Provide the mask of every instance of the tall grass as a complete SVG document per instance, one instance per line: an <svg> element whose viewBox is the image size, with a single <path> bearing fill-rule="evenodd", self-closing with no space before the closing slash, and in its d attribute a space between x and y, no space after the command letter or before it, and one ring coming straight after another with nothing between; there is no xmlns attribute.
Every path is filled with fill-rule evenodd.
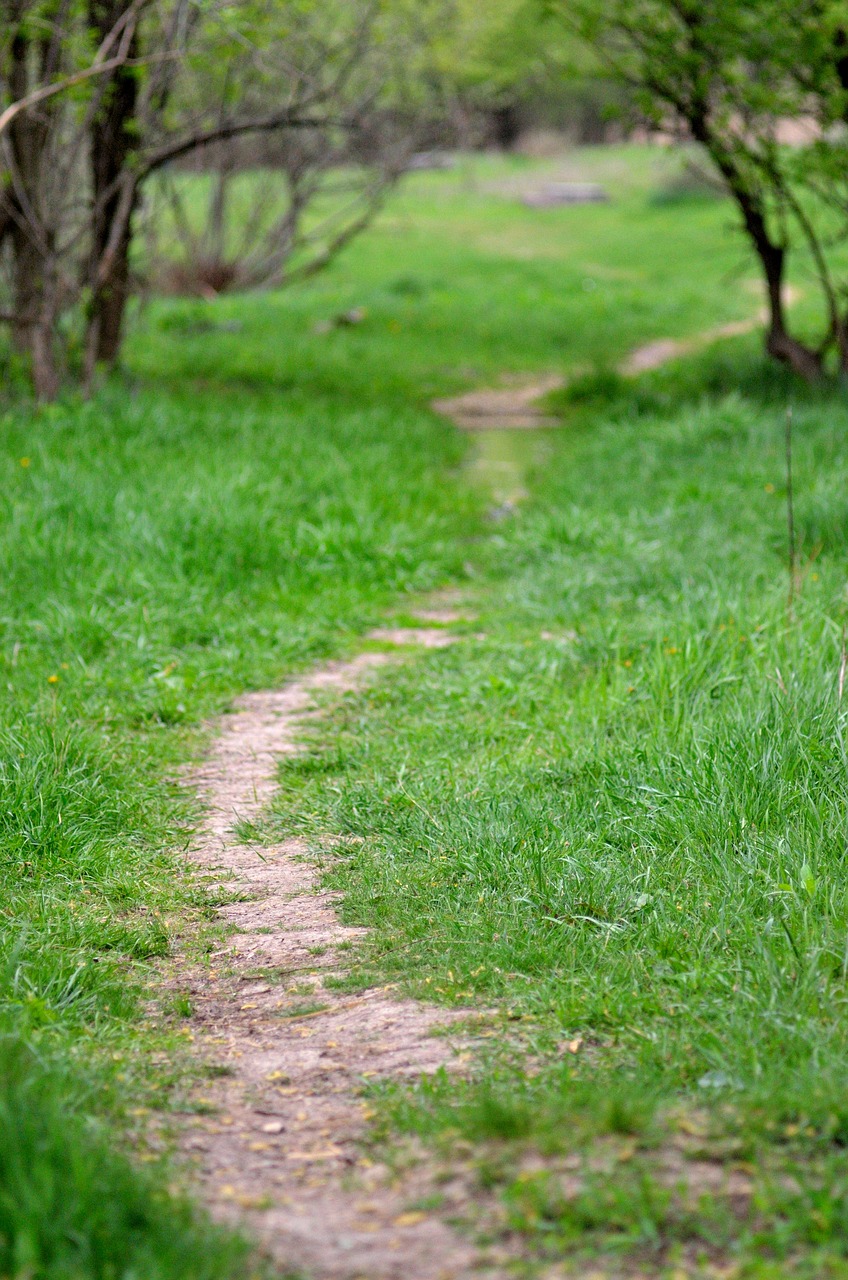
<svg viewBox="0 0 848 1280"><path fill-rule="evenodd" d="M213 1232L161 1188L170 1180L165 1168L144 1178L113 1148L133 1106L168 1106L177 1070L153 1066L150 1051L179 1061L178 1022L167 994L156 995L156 962L173 951L175 934L197 934L207 916L202 893L187 879L183 854L195 815L173 779L178 765L201 748L204 721L244 688L269 683L349 643L397 594L437 584L461 568L460 536L471 507L441 480L459 450L445 426L345 403L283 404L267 387L227 394L116 384L86 406L71 401L40 412L22 404L7 411L0 457L0 566L5 587L0 629L0 1110L0 1273L14 1276L126 1278L243 1275L246 1248Z"/></svg>
<svg viewBox="0 0 848 1280"><path fill-rule="evenodd" d="M683 852L684 832L711 843L719 821L674 798L672 761L715 780L748 723L745 699L787 760L769 809L794 823L778 905L800 957L836 955L839 877L812 845L837 831L836 803L815 805L818 782L831 795L834 708L825 698L833 644L816 600L837 599L845 521L833 490L840 418L808 428L827 465L803 473L798 516L807 538L821 544L821 584L807 584L795 640L780 633L774 581L781 574L774 498L747 486L770 458L766 420L746 398L713 400L752 372L749 364L688 386L652 383L652 404L604 398L601 413L576 418L534 508L494 539L481 540L480 501L457 478L466 444L426 409L429 397L512 373L614 361L637 342L748 316L757 300L727 287L727 273L748 273L717 204L659 207L650 200L662 158L651 151L586 153L586 173L614 184L617 200L604 210L528 211L515 199L514 183L532 176L524 162L481 160L460 173L417 177L332 272L297 294L152 304L138 320L125 371L93 400L36 410L18 395L6 356L0 460L0 888L0 1271L49 1277L233 1276L245 1255L162 1194L163 1169L144 1178L120 1157L128 1103L168 1105L173 1072L150 1061L151 1046L174 1050L175 1014L156 985L156 963L203 922L208 904L185 877L182 855L195 814L172 778L202 745L205 721L240 690L267 684L351 644L399 598L475 574L496 587L485 623L490 639L420 667L374 697L335 794L315 795L315 812L370 835L345 877L351 910L375 924L384 967L425 966L433 987L503 994L518 1009L552 1009L556 1025L615 1027L635 985L634 1017L685 989L677 902L683 900L690 937L707 947L698 1007L720 1004L720 953L699 913L731 909L739 887L768 896L760 881L743 879L733 842L696 879ZM790 1003L793 1046L807 1025L836 1088L838 1025L824 1038L808 959L802 972L782 923L769 933L745 924L727 973L768 952L796 975ZM683 1035L663 1023L674 1081L692 1081ZM769 646L775 647L796 719L783 721ZM693 686L688 661L663 652L689 645L715 698ZM799 742L820 764L796 807L791 788L810 773ZM731 611L749 636L744 645L717 631ZM640 995L636 938L644 938L650 981ZM579 630L579 643L540 641L540 630ZM335 328L332 318L357 306L363 323ZM510 1106L495 1096L477 1115L508 1115ZM440 826L429 825L407 796L423 799ZM420 896L415 915L403 906L412 887ZM700 718L681 736L691 702ZM818 902L836 903L825 927ZM678 876L692 886L672 901Z"/></svg>
<svg viewBox="0 0 848 1280"><path fill-rule="evenodd" d="M256 1262L251 1270L248 1243L203 1221L185 1200L176 1198L162 1183L160 1171L143 1174L115 1151L112 1136L87 1114L77 1080L47 1066L9 1034L0 1041L0 1265L5 1276L52 1276L76 1280L82 1276L106 1280L134 1276L207 1280L245 1274L260 1275Z"/></svg>
<svg viewBox="0 0 848 1280"><path fill-rule="evenodd" d="M702 1123L762 1168L759 1215L724 1222L721 1247L763 1251L785 1258L818 1240L834 1259L843 1255L842 1216L828 1211L828 1229L816 1227L817 1197L837 1203L848 1167L842 1152L848 1127L848 890L843 872L848 834L847 711L839 692L848 544L846 408L838 394L798 395L794 437L799 586L788 610L783 402L753 355L739 359L749 389L714 398L696 392L718 377L723 356L708 356L626 393L616 385L606 403L570 410L553 457L536 478L534 502L489 538L480 623L486 634L428 658L425 668L391 674L336 715L326 773L297 760L285 763L279 823L358 835L332 870L332 883L346 890L349 918L375 930L369 964L440 1000L499 1000L515 1019L529 1019L525 1048L495 1051L476 1085L437 1084L396 1103L395 1118L426 1133L442 1131L583 1151L621 1129L640 1135L649 1174L682 1106L710 1117ZM709 1212L671 1227L676 1208L661 1191L649 1214L624 1169L615 1207L609 1185L583 1200L583 1230L613 1236L654 1215L656 1244L710 1238ZM554 1199L534 1208L515 1184L527 1232L541 1216L566 1239L576 1231L577 1202ZM534 1077L523 1074L532 1044Z"/></svg>

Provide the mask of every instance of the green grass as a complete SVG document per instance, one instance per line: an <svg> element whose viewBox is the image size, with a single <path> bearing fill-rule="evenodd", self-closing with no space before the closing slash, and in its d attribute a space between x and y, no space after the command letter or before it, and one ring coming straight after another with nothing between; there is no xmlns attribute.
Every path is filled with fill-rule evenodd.
<svg viewBox="0 0 848 1280"><path fill-rule="evenodd" d="M679 1248L719 1249L751 1266L760 1252L796 1274L824 1275L825 1258L843 1275L848 1077L848 895L844 876L848 774L844 740L846 709L838 694L848 535L846 434L848 409L837 397L798 396L795 411L798 520L805 562L803 588L788 610L781 398L739 392L687 401L688 369L673 409L644 411L635 397L585 412L562 431L535 487L535 500L487 540L485 580L476 594L485 639L470 639L390 676L339 711L314 745L315 755L283 766L279 823L362 836L335 865L330 882L346 892L347 918L374 930L366 961L373 971L403 978L421 996L499 1004L509 1011L503 1034L475 1083L460 1087L443 1081L390 1101L396 1119L418 1131L592 1156L594 1143L625 1132L638 1143L616 1176L591 1177L576 1201L558 1194L553 1176L513 1182L515 1156L501 1165L513 1216L544 1253L591 1242L641 1248L657 1267ZM662 1176L682 1118L698 1116L699 1150L727 1169L741 1161L755 1169L755 1204L737 1219L715 1196L697 1212L663 1187ZM768 387L771 375L747 352L737 368ZM698 370L705 386L722 371L708 356ZM658 402L675 387L673 374L655 378ZM563 1042L579 1038L579 1053L564 1052ZM528 1050L537 1074L524 1076Z"/></svg>
<svg viewBox="0 0 848 1280"><path fill-rule="evenodd" d="M553 1156L571 1141L635 1129L640 1143L626 1174L659 1156L672 1110L695 1099L721 1131L736 1124L749 1150L783 1156L782 1133L810 1178L809 1211L774 1173L783 1209L763 1208L764 1250L779 1258L838 1252L844 1038L840 1009L846 911L839 877L845 790L834 685L838 666L845 523L839 492L844 409L834 397L798 404L800 517L808 546L823 544L791 626L786 619L779 444L784 383L762 368L750 345L629 388L598 376L530 479L534 497L517 519L494 527L481 519L489 495L463 472L468 443L427 410L429 398L517 371L608 368L636 342L687 333L752 314L751 270L720 201L654 199L670 160L649 151L586 152L571 163L609 184L616 200L603 208L526 211L514 190L545 171L522 161L470 161L453 173L416 176L331 272L297 293L152 304L137 322L125 372L93 400L36 411L10 393L3 422L0 558L5 589L0 631L0 1032L14 1066L0 1074L0 1116L31 1115L18 1156L0 1165L0 1271L52 1278L243 1274L244 1253L162 1192L167 1169L143 1176L125 1161L132 1106L172 1104L185 1063L178 999L156 995L157 967L181 935L209 949L210 906L181 871L193 810L172 780L177 766L202 748L205 720L233 696L352 646L388 609L444 583L472 584L486 637L404 667L338 713L326 772L308 758L285 773L286 821L367 836L335 872L351 916L375 927L368 968L413 978L422 993L503 1002L513 1027L477 1084L396 1099L391 1114L433 1136L457 1129L482 1143L539 1144ZM605 1234L597 1198L563 1206L550 1188L505 1180L505 1196L533 1248L560 1250ZM613 1179L619 1237L634 1250L697 1238L703 1218L649 1206ZM68 1218L54 1212L58 1134L73 1172L61 1188ZM353 305L366 308L361 325L316 331ZM722 1250L749 1248L736 1220L723 1227ZM535 1046L540 1073L523 1079L526 1036ZM577 1056L555 1050L564 1034L586 1040ZM116 1189L101 1215L104 1179Z"/></svg>
<svg viewBox="0 0 848 1280"><path fill-rule="evenodd" d="M47 412L9 411L4 441L6 477L0 545L6 602L2 622L0 814L3 931L0 949L0 1029L59 1061L90 1055L105 1061L134 1036L152 960L168 954L172 918L203 921L203 896L181 875L191 813L167 775L200 744L196 730L238 690L281 680L285 674L347 644L399 591L426 588L454 572L465 504L441 484L441 472L459 456L447 429L400 415L368 411L326 403L310 409L239 391L225 399L187 387L183 395L138 387L129 394L112 388L87 407L68 404ZM80 1275L111 1275L80 1257ZM43 1274L61 1273L45 1251Z"/></svg>
<svg viewBox="0 0 848 1280"><path fill-rule="evenodd" d="M753 340L733 343L634 383L599 373L557 398L565 423L531 478L532 501L479 544L474 595L485 639L471 639L389 675L334 714L305 759L286 762L277 810L282 827L360 835L333 867L330 883L346 892L347 918L374 931L363 961L370 973L402 978L420 996L498 1004L509 1012L503 1033L470 1084L440 1082L387 1097L388 1119L446 1144L469 1138L494 1162L513 1225L541 1256L617 1247L653 1270L719 1257L747 1274L848 1275L845 1247L848 907L843 871L848 798L843 707L838 698L848 528L845 400L833 391L805 393L763 362ZM751 1179L752 1197L734 1208L719 1194L675 1191L670 1158L694 1128L694 1154ZM795 398L797 513L804 571L802 590L789 610L782 433L787 397ZM562 1153L581 1155L585 1184L576 1197L557 1189ZM620 1164L592 1174L593 1156L623 1133L633 1140ZM516 1181L515 1168L528 1144L548 1154L552 1168Z"/></svg>
<svg viewBox="0 0 848 1280"><path fill-rule="evenodd" d="M247 1243L206 1223L185 1200L163 1187L159 1170L143 1173L115 1153L110 1133L88 1116L77 1078L70 1080L57 1070L50 1072L10 1036L0 1042L0 1067L3 1083L0 1093L0 1265L4 1276L111 1277L126 1276L183 1277L187 1280L217 1280L222 1276L249 1274L259 1280L260 1267L252 1261Z"/></svg>

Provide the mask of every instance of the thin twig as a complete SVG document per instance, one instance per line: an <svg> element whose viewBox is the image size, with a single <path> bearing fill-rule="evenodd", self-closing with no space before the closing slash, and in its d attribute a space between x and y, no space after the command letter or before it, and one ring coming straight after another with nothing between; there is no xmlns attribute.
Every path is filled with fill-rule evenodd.
<svg viewBox="0 0 848 1280"><path fill-rule="evenodd" d="M790 615L793 609L797 579L797 561L794 507L792 439L793 418L791 405L787 406L785 428L786 485L787 503L787 516L790 581L788 603Z"/></svg>
<svg viewBox="0 0 848 1280"><path fill-rule="evenodd" d="M111 72L123 68L128 62L129 50L140 12L148 0L134 0L102 42L91 65L77 72L38 89L9 105L0 115L0 135L4 132L18 115L94 77L111 74ZM118 53L111 57L105 56L118 40Z"/></svg>

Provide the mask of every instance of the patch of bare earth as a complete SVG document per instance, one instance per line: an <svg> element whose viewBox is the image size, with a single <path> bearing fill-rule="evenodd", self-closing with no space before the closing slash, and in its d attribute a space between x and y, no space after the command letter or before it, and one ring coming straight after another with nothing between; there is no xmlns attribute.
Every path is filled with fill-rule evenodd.
<svg viewBox="0 0 848 1280"><path fill-rule="evenodd" d="M439 413L452 419L456 425L465 430L530 429L557 425L557 419L544 414L537 402L546 394L561 387L565 381L558 375L551 375L528 382L522 381L502 388L473 391L454 397L434 401L433 408Z"/></svg>
<svg viewBox="0 0 848 1280"><path fill-rule="evenodd" d="M256 820L274 793L277 760L296 751L298 726L319 693L351 690L393 657L388 653L367 653L347 662L331 663L279 690L248 694L223 721L206 763L191 778L204 799L205 819L192 853L194 863L226 901L219 914L234 930L226 950L212 958L212 970L196 968L179 976L191 995L195 1043L214 1077L192 1099L198 1112L183 1132L182 1148L191 1158L202 1197L217 1218L246 1224L283 1269L334 1280L396 1280L447 1280L451 1277L503 1275L498 1258L483 1254L444 1219L451 1211L451 1188L441 1190L442 1214L415 1207L414 1201L433 1192L432 1173L413 1158L402 1171L369 1161L361 1144L369 1116L361 1095L366 1081L415 1077L459 1065L469 1042L468 1015L401 999L389 988L346 994L327 982L345 973L345 949L363 934L340 923L333 894L321 890L304 844L294 838L268 849L238 836L239 825ZM440 629L385 632L387 642L436 646L452 638ZM460 1018L464 1029L450 1034Z"/></svg>
<svg viewBox="0 0 848 1280"><path fill-rule="evenodd" d="M473 390L457 396L434 401L432 407L438 413L449 418L461 429L469 431L496 430L530 430L559 426L559 420L547 413L540 403L544 396L567 385L567 378L550 374L527 379L511 379L499 388ZM633 377L657 369L674 360L690 355L719 340L748 334L765 324L769 315L762 306L753 317L717 326L685 339L657 339L636 348L621 361L617 370L622 376ZM790 285L785 292L785 303L790 306L800 294Z"/></svg>
<svg viewBox="0 0 848 1280"><path fill-rule="evenodd" d="M487 1152L459 1142L441 1157L411 1141L395 1147L385 1162L365 1144L370 1112L362 1091L368 1081L412 1079L439 1069L462 1070L476 1044L475 1015L482 1037L492 1033L485 1014L439 1009L399 997L391 987L348 992L331 982L348 972L347 950L364 932L340 924L334 894L322 890L304 842L291 838L271 848L250 843L248 832L274 795L277 761L298 751L299 725L314 712L316 694L351 691L396 657L399 644L439 647L457 637L441 628L472 620L447 597L416 613L423 626L375 631L393 649L327 665L279 690L248 694L223 721L206 761L190 778L204 800L205 817L191 856L198 870L224 901L219 914L232 929L226 947L211 958L211 967L186 967L178 977L191 999L195 1048L206 1063L210 1078L192 1092L193 1113L179 1139L202 1199L218 1219L248 1228L284 1273L326 1280L505 1280L533 1262L534 1240L512 1230L495 1188L482 1189L478 1169ZM751 1192L749 1177L706 1153L699 1126L691 1125L654 1155L654 1177L694 1205L700 1195L715 1196L744 1217ZM564 1202L582 1194L586 1171L610 1173L634 1152L600 1140L579 1155L546 1157L516 1149L503 1171L506 1182L529 1180L541 1173ZM597 1265L563 1257L539 1273L546 1280L626 1280L660 1274L619 1261ZM502 1165L505 1153L495 1144L487 1156Z"/></svg>

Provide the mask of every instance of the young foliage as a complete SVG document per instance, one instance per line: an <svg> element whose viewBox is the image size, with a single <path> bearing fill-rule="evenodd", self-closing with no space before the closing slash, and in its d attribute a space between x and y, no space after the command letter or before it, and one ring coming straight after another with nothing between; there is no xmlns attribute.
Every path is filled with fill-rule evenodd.
<svg viewBox="0 0 848 1280"><path fill-rule="evenodd" d="M848 283L838 250L846 230L846 90L848 86L848 33L844 5L826 0L806 0L799 5L788 0L698 0L617 0L601 5L589 0L562 5L558 0L555 6L637 96L645 115L656 127L681 129L706 149L736 204L744 231L759 261L768 294L769 310L767 350L809 381L821 375L828 350L836 348L840 370L848 370ZM824 319L818 339L804 339L791 331L785 307L785 289L790 256L807 260L821 297Z"/></svg>

